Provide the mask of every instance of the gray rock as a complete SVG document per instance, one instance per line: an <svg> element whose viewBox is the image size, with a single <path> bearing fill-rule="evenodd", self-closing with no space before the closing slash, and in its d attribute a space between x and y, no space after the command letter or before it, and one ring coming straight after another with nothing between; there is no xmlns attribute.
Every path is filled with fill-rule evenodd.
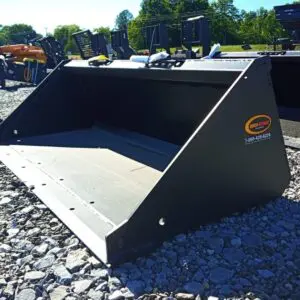
<svg viewBox="0 0 300 300"><path fill-rule="evenodd" d="M90 274L92 275L90 276L96 277L107 280L109 276L109 271L105 269L101 270L102 269L95 269L91 270Z"/></svg>
<svg viewBox="0 0 300 300"><path fill-rule="evenodd" d="M48 244L46 243L44 243L40 245L33 248L32 250L32 254L35 255L41 256L45 254L46 253L48 248Z"/></svg>
<svg viewBox="0 0 300 300"><path fill-rule="evenodd" d="M20 231L18 228L10 228L12 229L8 229L7 232L9 236L9 238L12 238L16 236Z"/></svg>
<svg viewBox="0 0 300 300"><path fill-rule="evenodd" d="M26 235L27 236L29 237L38 235L41 231L41 229L36 227L34 228L33 228L29 230L28 231Z"/></svg>
<svg viewBox="0 0 300 300"><path fill-rule="evenodd" d="M203 280L205 276L201 270L199 270L194 274L193 279L194 281L198 282L202 282L202 280Z"/></svg>
<svg viewBox="0 0 300 300"><path fill-rule="evenodd" d="M240 247L242 244L242 242L240 238L238 237L235 238L231 240L231 245L234 247Z"/></svg>
<svg viewBox="0 0 300 300"><path fill-rule="evenodd" d="M121 281L117 278L115 277L111 277L110 279L109 277L108 285L110 292L114 292L115 290L120 289L122 285ZM133 282L135 282L134 280Z"/></svg>
<svg viewBox="0 0 300 300"><path fill-rule="evenodd" d="M26 214L28 214L34 210L34 206L30 205L26 207L21 210L21 213Z"/></svg>
<svg viewBox="0 0 300 300"><path fill-rule="evenodd" d="M57 277L57 282L63 285L68 285L72 280L72 276L69 272L65 267L64 265L60 264L61 265L57 265L53 266L54 275Z"/></svg>
<svg viewBox="0 0 300 300"><path fill-rule="evenodd" d="M97 291L101 291L103 292L108 290L108 282L103 282L101 283L97 286L95 290Z"/></svg>
<svg viewBox="0 0 300 300"><path fill-rule="evenodd" d="M114 291L111 295L110 295L108 299L111 300L115 300L124 299L123 293L119 290Z"/></svg>
<svg viewBox="0 0 300 300"><path fill-rule="evenodd" d="M73 260L68 260L66 263L66 268L72 273L74 273L80 270L80 268L84 266L86 262L80 259L75 259Z"/></svg>
<svg viewBox="0 0 300 300"><path fill-rule="evenodd" d="M19 250L30 251L34 248L34 246L30 241L26 240L22 240L18 242L15 246L15 248Z"/></svg>
<svg viewBox="0 0 300 300"><path fill-rule="evenodd" d="M125 299L134 299L134 294L132 292L128 291L126 291L126 293L125 291L123 295Z"/></svg>
<svg viewBox="0 0 300 300"><path fill-rule="evenodd" d="M224 285L219 291L221 295L228 296L232 295L233 292L230 286L228 285Z"/></svg>
<svg viewBox="0 0 300 300"><path fill-rule="evenodd" d="M11 251L12 249L12 247L6 244L1 244L0 247L0 253L7 253Z"/></svg>
<svg viewBox="0 0 300 300"><path fill-rule="evenodd" d="M53 265L56 259L54 255L49 255L47 256L46 256L40 259L36 262L35 262L33 266L34 266L35 269L40 270L50 267Z"/></svg>
<svg viewBox="0 0 300 300"><path fill-rule="evenodd" d="M5 279L4 278L0 278L0 287L8 285L7 284L7 283Z"/></svg>
<svg viewBox="0 0 300 300"><path fill-rule="evenodd" d="M261 245L262 244L262 240L260 236L256 234L251 234L243 236L242 240L245 245L246 246L253 247L257 247Z"/></svg>
<svg viewBox="0 0 300 300"><path fill-rule="evenodd" d="M240 249L232 248L225 248L223 251L223 255L226 260L231 264L238 263L242 261L245 257L245 253Z"/></svg>
<svg viewBox="0 0 300 300"><path fill-rule="evenodd" d="M9 297L9 298L13 296L14 296L15 290L14 285L9 283L5 288L3 292L4 294L5 295Z"/></svg>
<svg viewBox="0 0 300 300"><path fill-rule="evenodd" d="M33 260L33 256L31 255L32 254L28 255L22 258L18 259L17 258L16 264L19 266L29 263Z"/></svg>
<svg viewBox="0 0 300 300"><path fill-rule="evenodd" d="M93 267L98 268L102 266L100 265L102 265L100 261L98 260L93 256L89 258L88 257L88 262L92 264Z"/></svg>
<svg viewBox="0 0 300 300"><path fill-rule="evenodd" d="M68 294L67 289L68 291L68 287L66 286L60 286L56 288L50 293L50 299L53 300L63 300Z"/></svg>
<svg viewBox="0 0 300 300"><path fill-rule="evenodd" d="M16 297L15 299L18 300L35 300L36 298L36 292L32 289L23 289Z"/></svg>
<svg viewBox="0 0 300 300"><path fill-rule="evenodd" d="M79 280L81 281L76 281L72 284L74 284L74 292L78 294L80 294L84 292L88 289L89 289L93 282L92 280Z"/></svg>
<svg viewBox="0 0 300 300"><path fill-rule="evenodd" d="M259 270L257 271L260 276L266 279L267 279L271 278L275 276L275 274L269 270Z"/></svg>
<svg viewBox="0 0 300 300"><path fill-rule="evenodd" d="M186 283L184 286L184 290L188 293L194 294L196 295L201 293L202 289L202 284L198 282L192 281L193 282Z"/></svg>
<svg viewBox="0 0 300 300"><path fill-rule="evenodd" d="M234 273L233 271L222 267L218 267L214 269L213 269L210 274L210 280L214 283L219 284L227 282L230 278L231 279Z"/></svg>
<svg viewBox="0 0 300 300"><path fill-rule="evenodd" d="M77 249L79 250L72 251L68 254L66 262L66 268L70 270L72 273L76 272L82 267L85 265L86 261L89 257L88 253L87 253L86 249Z"/></svg>
<svg viewBox="0 0 300 300"><path fill-rule="evenodd" d="M181 235L177 235L175 238L175 240L179 243L185 243L187 239L187 238L185 234L179 234Z"/></svg>
<svg viewBox="0 0 300 300"><path fill-rule="evenodd" d="M8 204L12 201L12 199L8 197L3 197L0 201L0 206L4 206Z"/></svg>
<svg viewBox="0 0 300 300"><path fill-rule="evenodd" d="M224 246L224 240L221 238L217 237L213 237L208 240L208 244L211 249L215 251L215 253L221 253L222 250Z"/></svg>
<svg viewBox="0 0 300 300"><path fill-rule="evenodd" d="M95 291L94 289L90 289L87 295L90 298L94 300L102 300L103 296L103 292L99 291Z"/></svg>
<svg viewBox="0 0 300 300"><path fill-rule="evenodd" d="M194 300L195 298L195 296L193 294L179 293L177 294L176 295L176 299L181 300Z"/></svg>
<svg viewBox="0 0 300 300"><path fill-rule="evenodd" d="M138 281L128 281L127 283L127 287L134 295L138 296L144 292L145 284L145 282L141 280L136 280Z"/></svg>
<svg viewBox="0 0 300 300"><path fill-rule="evenodd" d="M24 279L30 281L40 280L40 279L44 278L46 274L44 272L40 271L30 271L32 272L27 272L25 275Z"/></svg>
<svg viewBox="0 0 300 300"><path fill-rule="evenodd" d="M247 286L252 286L252 284L249 280L244 278L240 278L239 281L241 285L247 287L245 286L249 287Z"/></svg>

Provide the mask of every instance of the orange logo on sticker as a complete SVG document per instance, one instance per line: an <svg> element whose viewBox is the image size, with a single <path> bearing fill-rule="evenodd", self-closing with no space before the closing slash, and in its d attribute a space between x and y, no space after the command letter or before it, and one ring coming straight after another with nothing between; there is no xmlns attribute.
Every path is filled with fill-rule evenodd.
<svg viewBox="0 0 300 300"><path fill-rule="evenodd" d="M247 121L245 125L245 131L250 135L257 135L262 134L269 130L271 126L272 122L272 118L270 116L266 115L262 114L264 115L258 115L254 116Z"/></svg>

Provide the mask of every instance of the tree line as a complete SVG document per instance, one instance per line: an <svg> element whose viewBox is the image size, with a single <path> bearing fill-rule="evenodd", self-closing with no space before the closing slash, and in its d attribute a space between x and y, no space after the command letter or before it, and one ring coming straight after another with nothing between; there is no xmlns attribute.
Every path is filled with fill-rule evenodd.
<svg viewBox="0 0 300 300"><path fill-rule="evenodd" d="M218 42L224 45L230 45L246 43L255 44L267 44L272 43L273 39L287 36L287 34L276 19L274 9L268 10L262 7L255 11L251 11L239 10L234 4L234 0L216 0L210 3L208 0L142 0L139 13L135 18L128 10L124 10L116 17L114 28L105 27L91 28L92 31L101 32L105 35L108 41L110 41L110 30L127 28L131 45L137 49L142 49L146 46L143 36L143 29L148 26L163 22L167 24L169 31L171 46L179 46L180 39L181 21L186 18L199 15L203 15L207 16L210 22L212 37L212 42ZM25 43L42 36L33 29L31 25L23 24L17 24L10 26L0 26L0 44ZM65 51L78 52L72 36L72 34L83 29L78 25L74 24L69 25L57 26L52 34L58 40L64 45ZM295 1L295 3L299 3L300 1Z"/></svg>

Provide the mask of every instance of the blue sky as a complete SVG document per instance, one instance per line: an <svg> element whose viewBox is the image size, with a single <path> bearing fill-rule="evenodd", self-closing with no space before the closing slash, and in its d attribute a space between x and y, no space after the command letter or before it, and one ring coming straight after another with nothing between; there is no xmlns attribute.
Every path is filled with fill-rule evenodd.
<svg viewBox="0 0 300 300"><path fill-rule="evenodd" d="M141 0L74 0L15 0L0 0L1 13L0 24L9 25L15 23L25 23L30 24L40 33L44 35L46 31L51 32L57 25L72 24L77 24L86 29L92 29L101 26L113 26L117 14L124 9L128 9L136 16L139 10ZM271 10L273 6L292 2L292 0L235 0L235 4L239 9L254 10L262 6Z"/></svg>

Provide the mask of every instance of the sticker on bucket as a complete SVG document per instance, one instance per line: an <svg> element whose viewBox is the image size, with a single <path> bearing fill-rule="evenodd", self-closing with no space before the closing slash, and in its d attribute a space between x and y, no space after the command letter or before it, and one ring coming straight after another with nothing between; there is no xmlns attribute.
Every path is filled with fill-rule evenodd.
<svg viewBox="0 0 300 300"><path fill-rule="evenodd" d="M256 115L252 117L246 122L245 127L245 131L247 135L245 139L245 143L247 144L251 144L257 142L270 139L271 138L271 134L269 131L271 127L272 123L272 119L269 115L263 114L259 115Z"/></svg>

